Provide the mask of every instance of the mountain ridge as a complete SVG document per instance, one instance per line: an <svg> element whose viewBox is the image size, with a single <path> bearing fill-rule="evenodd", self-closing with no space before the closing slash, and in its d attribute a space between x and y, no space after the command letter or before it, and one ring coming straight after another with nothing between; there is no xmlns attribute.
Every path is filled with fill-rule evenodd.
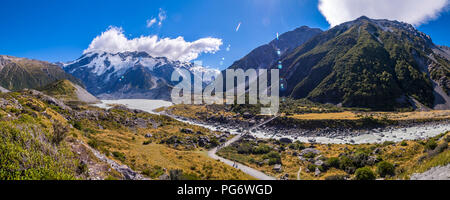
<svg viewBox="0 0 450 200"><path fill-rule="evenodd" d="M449 102L435 102L436 96L442 96L442 92L436 91L443 88L448 97L450 74L449 61L434 54L432 48L440 48L434 44L429 36L417 30L411 25L401 22L385 20L374 20L363 16L353 21L344 23L320 34L298 47L290 53L283 56L280 60L283 66L281 76L287 80L288 90L284 91L284 95L296 98L304 98L321 103L331 103L351 107L366 107L378 109L393 109L413 106L409 103L408 98L412 97L428 107L434 108L438 103L449 109ZM271 69L277 68L277 64L272 64ZM431 81L437 81L438 89ZM448 99L446 96L439 99Z"/></svg>
<svg viewBox="0 0 450 200"><path fill-rule="evenodd" d="M67 73L58 66L54 64L48 62L24 58L21 58L12 56L0 55L0 86L8 90L13 91L19 91L26 88L33 89L39 88L61 79L67 79L79 85L83 86L80 80Z"/></svg>

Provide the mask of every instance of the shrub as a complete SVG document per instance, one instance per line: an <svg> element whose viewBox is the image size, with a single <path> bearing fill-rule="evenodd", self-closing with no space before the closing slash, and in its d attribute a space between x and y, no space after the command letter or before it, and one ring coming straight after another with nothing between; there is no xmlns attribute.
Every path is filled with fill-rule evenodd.
<svg viewBox="0 0 450 200"><path fill-rule="evenodd" d="M147 140L143 142L143 145L148 145L152 143L152 142L151 138L150 140Z"/></svg>
<svg viewBox="0 0 450 200"><path fill-rule="evenodd" d="M375 180L376 178L375 173L368 167L364 167L356 170L355 175L356 175L355 178L357 180Z"/></svg>
<svg viewBox="0 0 450 200"><path fill-rule="evenodd" d="M290 143L288 147L293 150L302 150L306 148L304 144L298 141L295 142L291 144Z"/></svg>
<svg viewBox="0 0 450 200"><path fill-rule="evenodd" d="M391 141L386 141L383 143L383 147L384 146L394 145L396 143Z"/></svg>
<svg viewBox="0 0 450 200"><path fill-rule="evenodd" d="M252 153L255 154L265 154L269 153L272 149L272 148L266 145L260 145L257 147L253 148Z"/></svg>
<svg viewBox="0 0 450 200"><path fill-rule="evenodd" d="M244 143L245 144L240 144L237 149L237 152L240 154L250 154L252 151L252 146L251 148L250 144Z"/></svg>
<svg viewBox="0 0 450 200"><path fill-rule="evenodd" d="M269 159L269 165L279 164L283 163L281 161L281 155L279 153L275 152L271 152L263 156L263 159Z"/></svg>
<svg viewBox="0 0 450 200"><path fill-rule="evenodd" d="M425 148L427 150L434 150L437 146L437 144L435 140L431 139L430 140L429 139L427 143L426 141Z"/></svg>
<svg viewBox="0 0 450 200"><path fill-rule="evenodd" d="M407 142L406 141L402 141L400 145L403 146L408 146Z"/></svg>
<svg viewBox="0 0 450 200"><path fill-rule="evenodd" d="M162 167L158 166L154 166L152 167L151 167L142 171L143 174L152 178L153 179L157 178L164 174L164 171Z"/></svg>
<svg viewBox="0 0 450 200"><path fill-rule="evenodd" d="M386 177L387 175L392 176L396 175L395 174L395 166L389 162L383 161L379 163L378 162L377 169L377 173L382 177Z"/></svg>
<svg viewBox="0 0 450 200"><path fill-rule="evenodd" d="M72 123L73 127L76 129L81 130L79 131L83 130L83 127L80 121L75 121L73 122Z"/></svg>
<svg viewBox="0 0 450 200"><path fill-rule="evenodd" d="M311 172L315 172L315 169L318 167L316 165L312 164L308 164L307 169Z"/></svg>
<svg viewBox="0 0 450 200"><path fill-rule="evenodd" d="M343 156L339 158L339 164L340 162L339 168L347 172L348 173L353 174L355 170L355 166L353 162L350 158L346 156Z"/></svg>
<svg viewBox="0 0 450 200"><path fill-rule="evenodd" d="M305 158L315 158L316 156L316 154L312 152L309 152L305 154L302 156Z"/></svg>
<svg viewBox="0 0 450 200"><path fill-rule="evenodd" d="M331 157L333 158L329 158L326 162L326 164L328 167L332 167L338 169L339 169L340 166L340 162L339 158L335 157Z"/></svg>
<svg viewBox="0 0 450 200"><path fill-rule="evenodd" d="M180 170L170 170L169 175L170 173L170 179L173 180L199 180L199 177L197 175L193 174L187 174L182 172L184 171Z"/></svg>
<svg viewBox="0 0 450 200"><path fill-rule="evenodd" d="M93 148L97 149L99 145L97 140L93 139L91 139L88 141L88 145L92 147Z"/></svg>
<svg viewBox="0 0 450 200"><path fill-rule="evenodd" d="M115 151L115 152L112 153L114 157L123 162L124 162L126 158L124 153Z"/></svg>
<svg viewBox="0 0 450 200"><path fill-rule="evenodd" d="M442 153L444 151L448 148L448 143L445 142L440 144L435 148L435 151L439 152L437 153Z"/></svg>
<svg viewBox="0 0 450 200"><path fill-rule="evenodd" d="M68 131L69 131L68 127L58 122L57 122L53 124L53 132L52 143L58 145L63 141L66 136Z"/></svg>

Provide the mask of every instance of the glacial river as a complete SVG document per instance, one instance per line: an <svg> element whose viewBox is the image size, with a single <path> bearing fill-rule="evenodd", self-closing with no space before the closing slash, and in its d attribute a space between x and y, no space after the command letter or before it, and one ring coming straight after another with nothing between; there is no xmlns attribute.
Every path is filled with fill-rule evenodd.
<svg viewBox="0 0 450 200"><path fill-rule="evenodd" d="M381 131L377 131L373 130L365 134L362 134L358 136L348 136L326 137L314 137L294 136L268 133L261 131L256 131L251 133L254 137L261 138L273 138L277 139L282 138L289 138L295 141L297 140L305 143L313 141L317 143L330 144L341 144L352 143L356 144L371 143L380 143L388 141L398 142L404 140L408 140L423 139L435 136L450 130L450 122L443 122L432 125L419 125L407 128L388 129ZM134 100L123 99L121 100L103 100L101 104L96 104L94 105L103 108L110 108L112 104L118 104L123 105L131 109L136 109L148 112L154 114L158 114L153 110L163 107L168 107L174 105L170 102L161 100ZM174 118L180 121L187 123L204 127L214 131L228 131L232 134L239 134L237 129L220 128L205 124L181 119L179 118Z"/></svg>

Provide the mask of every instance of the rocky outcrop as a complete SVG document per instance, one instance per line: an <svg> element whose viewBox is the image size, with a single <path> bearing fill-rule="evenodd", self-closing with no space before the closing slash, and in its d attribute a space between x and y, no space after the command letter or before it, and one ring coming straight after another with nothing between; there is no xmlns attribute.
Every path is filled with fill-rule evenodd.
<svg viewBox="0 0 450 200"><path fill-rule="evenodd" d="M450 165L445 165L447 166L441 166L435 167L423 173L418 174L414 174L409 178L412 180L450 180Z"/></svg>

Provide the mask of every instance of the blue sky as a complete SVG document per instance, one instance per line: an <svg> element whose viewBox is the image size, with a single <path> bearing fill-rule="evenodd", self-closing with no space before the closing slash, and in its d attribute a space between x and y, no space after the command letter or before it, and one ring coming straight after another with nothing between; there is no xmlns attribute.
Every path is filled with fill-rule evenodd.
<svg viewBox="0 0 450 200"><path fill-rule="evenodd" d="M130 39L141 36L156 35L162 38L174 38L181 36L187 41L194 41L201 38L210 37L221 39L223 44L215 54L202 54L196 59L203 61L205 65L223 69L242 57L254 48L275 38L277 32L282 33L296 28L303 25L320 28L326 30L331 26L319 10L317 0L183 0L129 0L125 1L87 0L2 0L0 11L0 54L44 60L52 62L74 60L81 56L95 37L107 30L109 26L121 27L126 37ZM418 26L418 29L430 35L436 44L450 46L448 38L450 27L450 15L447 9L440 13L438 18ZM147 21L153 18L157 19L161 9L166 13L167 18L163 21L161 27L156 24L147 28ZM230 51L226 51L227 45L231 45ZM225 58L222 65L220 65L221 58ZM239 31L235 28L241 23Z"/></svg>

